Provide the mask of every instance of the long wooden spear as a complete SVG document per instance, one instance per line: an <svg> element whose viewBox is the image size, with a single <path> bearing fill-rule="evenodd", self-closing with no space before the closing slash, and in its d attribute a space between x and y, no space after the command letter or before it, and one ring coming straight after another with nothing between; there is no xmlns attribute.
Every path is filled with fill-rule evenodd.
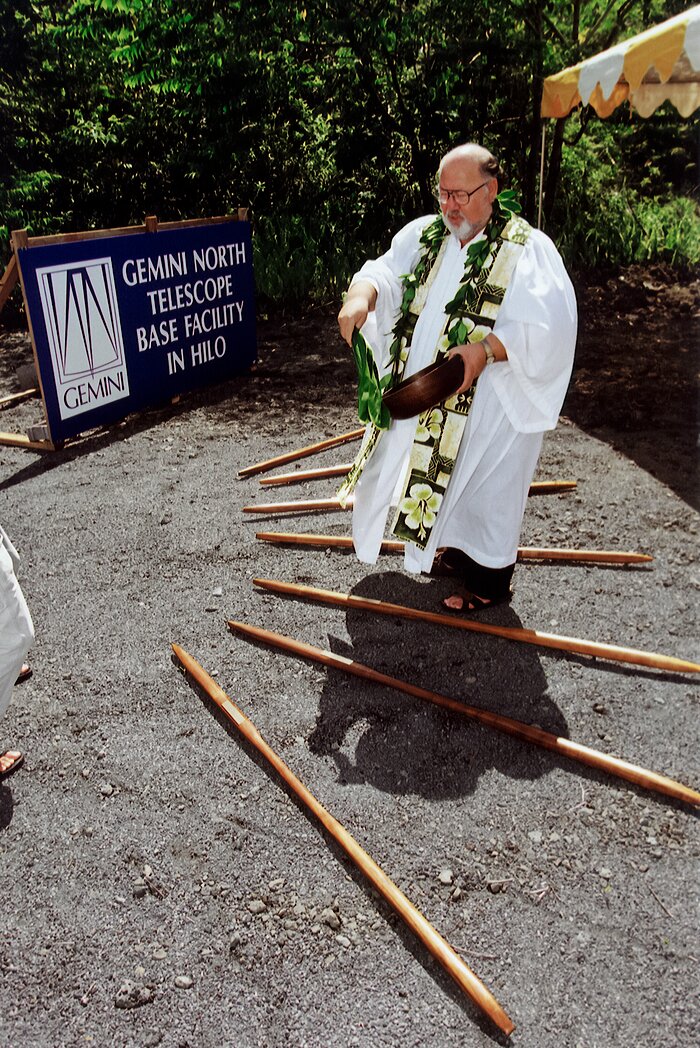
<svg viewBox="0 0 700 1048"><path fill-rule="evenodd" d="M0 399L0 411L15 405L23 401L38 396L38 388L31 388L15 394L10 395Z"/></svg>
<svg viewBox="0 0 700 1048"><path fill-rule="evenodd" d="M321 511L332 512L350 510L353 506L354 500L351 495L345 504L341 504L339 498L314 499L275 503L264 503L244 506L242 512L247 513L272 514L295 513L313 511Z"/></svg>
<svg viewBox="0 0 700 1048"><path fill-rule="evenodd" d="M700 664L670 656L602 643L515 627L505 627L486 623L470 618L426 611L373 599L276 580L256 578L252 582L263 590L346 608L355 608L375 613L417 621L423 621L479 633L489 634L510 640L586 655L673 672L700 673Z"/></svg>
<svg viewBox="0 0 700 1048"><path fill-rule="evenodd" d="M543 548L521 547L518 551L518 561L531 561L544 560L595 563L622 564L634 564L649 563L654 559L651 555L634 552L596 550L582 550L570 548ZM276 532L258 532L255 537L261 541L311 547L352 549L353 544L352 537L346 536ZM405 544L401 541L387 540L381 543L381 553L396 553L403 552Z"/></svg>
<svg viewBox="0 0 700 1048"><path fill-rule="evenodd" d="M243 478L281 466L296 460L360 438L364 432L365 427L331 438L247 467L239 471L238 476Z"/></svg>
<svg viewBox="0 0 700 1048"><path fill-rule="evenodd" d="M451 947L350 834L322 805L264 740L254 725L194 658L177 645L172 644L173 652L184 667L251 744L274 768L295 793L312 812L376 889L402 918L455 981L507 1036L515 1029L514 1024L493 995Z"/></svg>
<svg viewBox="0 0 700 1048"><path fill-rule="evenodd" d="M262 486L280 486L328 478L346 476L353 463L345 463L339 465L306 470L297 470L268 477L261 478L259 482ZM555 480L553 481L536 481L531 484L529 491L529 495L548 494L562 492L577 489L577 480Z"/></svg>
<svg viewBox="0 0 700 1048"><path fill-rule="evenodd" d="M236 621L229 621L228 626L232 631L370 681L385 685L461 714L494 729L524 740L647 788L696 806L700 806L700 793L663 775L650 771L582 745L564 737L556 736L541 729L483 709L469 705L379 672L365 665L289 637Z"/></svg>
<svg viewBox="0 0 700 1048"><path fill-rule="evenodd" d="M277 486L286 485L319 479L346 476L353 463L344 463L339 465L306 470L298 470L261 478L259 482L262 486Z"/></svg>

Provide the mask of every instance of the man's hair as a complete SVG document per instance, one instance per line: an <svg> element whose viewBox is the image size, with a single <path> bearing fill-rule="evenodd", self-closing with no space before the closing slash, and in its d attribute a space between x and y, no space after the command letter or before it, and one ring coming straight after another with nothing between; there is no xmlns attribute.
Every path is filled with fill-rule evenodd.
<svg viewBox="0 0 700 1048"><path fill-rule="evenodd" d="M488 158L480 166L482 172L485 177L493 177L500 180L503 176L503 171L498 160L493 154L489 153Z"/></svg>
<svg viewBox="0 0 700 1048"><path fill-rule="evenodd" d="M477 143L470 142L459 145L449 151L442 157L438 171L438 179L446 161L456 159L472 159L476 161L484 178L494 178L501 179L504 175L500 164L496 157L488 150Z"/></svg>

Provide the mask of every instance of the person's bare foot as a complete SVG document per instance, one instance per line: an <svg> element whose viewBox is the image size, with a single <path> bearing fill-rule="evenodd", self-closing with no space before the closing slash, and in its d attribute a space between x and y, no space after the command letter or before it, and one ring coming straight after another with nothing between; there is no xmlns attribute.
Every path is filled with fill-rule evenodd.
<svg viewBox="0 0 700 1048"><path fill-rule="evenodd" d="M17 684L22 682L28 679L32 676L32 670L28 663L24 663L21 668L20 672L15 683Z"/></svg>
<svg viewBox="0 0 700 1048"><path fill-rule="evenodd" d="M22 764L24 760L23 754L19 751L8 750L0 755L0 780L16 771Z"/></svg>

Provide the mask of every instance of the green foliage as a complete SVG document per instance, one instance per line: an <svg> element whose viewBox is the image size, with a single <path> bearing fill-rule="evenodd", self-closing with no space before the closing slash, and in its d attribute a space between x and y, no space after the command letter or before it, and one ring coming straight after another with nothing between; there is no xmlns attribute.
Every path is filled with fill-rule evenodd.
<svg viewBox="0 0 700 1048"><path fill-rule="evenodd" d="M280 304L298 304L308 299L310 291L315 291L318 298L338 300L346 287L353 270L353 253L356 260L360 245L354 244L347 257L339 251L335 233L341 240L345 231L332 225L324 226L318 222L309 221L300 216L282 214L270 216L264 214L254 222L254 266L257 288L264 298Z"/></svg>
<svg viewBox="0 0 700 1048"><path fill-rule="evenodd" d="M592 266L660 261L683 267L696 265L700 259L700 212L693 191L697 183L693 158L693 124L683 126L676 111L656 114L655 124L617 116L608 121L590 121L586 133L565 150L562 163L562 189L554 216L560 247L573 266ZM580 132L580 114L572 118L572 132Z"/></svg>
<svg viewBox="0 0 700 1048"><path fill-rule="evenodd" d="M26 226L33 234L132 224L153 213L163 220L223 214L245 205L253 210L259 294L279 302L336 296L363 258L386 246L388 235L410 218L433 211L432 187L439 156L450 146L469 139L481 141L499 155L531 221L535 218L540 125L539 104L542 77L687 6L680 0L469 0L364 0L354 5L344 0L188 0L0 0L0 254L7 259L9 230ZM698 178L691 122L682 123L673 109L644 122L621 115L606 122L575 115L568 120L558 190L547 195L548 232L561 242L571 262L628 260L633 245L638 256L691 260L694 248L692 196Z"/></svg>
<svg viewBox="0 0 700 1048"><path fill-rule="evenodd" d="M642 261L651 261L657 258L666 259L673 265L696 266L700 263L700 212L697 201L682 196L668 201L640 200L637 213L637 223L642 232L636 259Z"/></svg>
<svg viewBox="0 0 700 1048"><path fill-rule="evenodd" d="M387 375L380 379L378 369L371 348L359 330L355 329L352 336L352 347L358 375L358 418L363 424L373 423L377 429L384 430L389 428L391 421L390 414L382 399L383 393L390 381L391 376Z"/></svg>
<svg viewBox="0 0 700 1048"><path fill-rule="evenodd" d="M564 238L563 249L580 265L593 266L628 263L663 261L682 268L697 266L700 261L700 212L696 201L686 197L677 197L669 201L656 198L641 198L634 189L611 190L606 201L606 207L585 230L574 228Z"/></svg>

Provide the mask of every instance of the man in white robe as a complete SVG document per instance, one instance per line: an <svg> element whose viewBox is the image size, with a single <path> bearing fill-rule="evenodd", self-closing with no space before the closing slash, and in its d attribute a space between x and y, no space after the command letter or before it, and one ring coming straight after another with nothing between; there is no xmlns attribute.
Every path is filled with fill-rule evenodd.
<svg viewBox="0 0 700 1048"><path fill-rule="evenodd" d="M449 354L462 356L465 372L461 393L479 378L450 481L425 549L407 542L404 565L409 572L432 572L437 551L447 548L443 566L459 577L468 590L445 601L448 608L473 611L509 596L523 514L545 431L555 428L572 369L578 317L574 292L561 258L550 238L533 229L523 248L488 338L456 347ZM498 163L488 151L473 143L449 151L440 164L438 190L442 218L451 235L415 327L402 378L407 378L432 362L448 318L444 308L453 297L464 275L467 246L484 235L498 190ZM388 252L363 266L354 277L338 318L341 335L350 343L354 328L360 328L380 361L384 360L403 297L402 276L413 271L421 255L420 234L435 216L427 216L409 223L396 235ZM376 561L390 508L405 479L417 424L416 418L393 421L362 472L354 494L353 537L358 559L369 564Z"/></svg>

